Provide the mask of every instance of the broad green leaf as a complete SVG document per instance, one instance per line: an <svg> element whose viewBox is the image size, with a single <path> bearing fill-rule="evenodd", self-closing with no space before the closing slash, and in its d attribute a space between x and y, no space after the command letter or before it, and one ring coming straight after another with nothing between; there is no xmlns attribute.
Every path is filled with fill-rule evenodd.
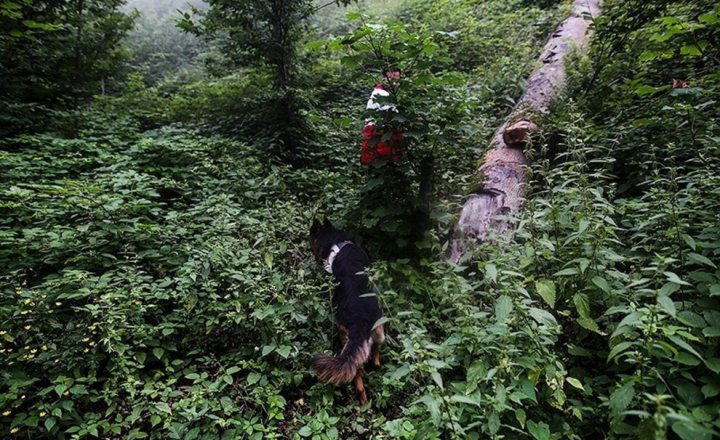
<svg viewBox="0 0 720 440"><path fill-rule="evenodd" d="M720 296L720 284L714 284L710 286L709 285L709 290L710 296Z"/></svg>
<svg viewBox="0 0 720 440"><path fill-rule="evenodd" d="M713 431L706 428L692 421L680 421L672 424L672 430L683 440L711 440L713 437Z"/></svg>
<svg viewBox="0 0 720 440"><path fill-rule="evenodd" d="M410 365L408 364L403 364L403 365L395 369L390 376L390 380L394 380L392 381L398 380L410 373L411 369Z"/></svg>
<svg viewBox="0 0 720 440"><path fill-rule="evenodd" d="M470 398L470 397L457 394L456 394L451 397L450 401L457 403L464 403L480 407L480 403Z"/></svg>
<svg viewBox="0 0 720 440"><path fill-rule="evenodd" d="M550 440L550 431L549 427L546 423L542 422L537 423L532 420L527 420L527 428L530 433L534 439L539 440Z"/></svg>
<svg viewBox="0 0 720 440"><path fill-rule="evenodd" d="M640 96L643 96L655 93L658 89L655 87L647 85L642 85L635 88L635 93ZM654 57L652 59L658 58L657 57L657 53L653 52ZM644 55L649 54L647 51Z"/></svg>
<svg viewBox="0 0 720 440"><path fill-rule="evenodd" d="M658 294L661 296L669 296L681 289L681 287L677 284L669 282L667 282L659 289Z"/></svg>
<svg viewBox="0 0 720 440"><path fill-rule="evenodd" d="M720 327L712 326L714 327L707 327L703 329L703 335L707 337L720 337Z"/></svg>
<svg viewBox="0 0 720 440"><path fill-rule="evenodd" d="M706 323L710 326L719 326L720 328L720 310L706 310L703 312L703 316Z"/></svg>
<svg viewBox="0 0 720 440"><path fill-rule="evenodd" d="M535 388L533 383L530 379L526 377L522 377L520 380L520 384L519 391L528 398L537 404L537 398Z"/></svg>
<svg viewBox="0 0 720 440"><path fill-rule="evenodd" d="M714 263L708 258L700 254L692 252L691 251L688 255L689 260L699 264L709 266L715 268L717 268L716 264Z"/></svg>
<svg viewBox="0 0 720 440"><path fill-rule="evenodd" d="M680 279L678 275L673 272L667 271L663 273L666 275L668 281L681 285L690 286L691 284Z"/></svg>
<svg viewBox="0 0 720 440"><path fill-rule="evenodd" d="M629 314L622 319L618 325L618 327L627 326L637 323L635 322L639 322L644 315L643 313L638 311L634 311Z"/></svg>
<svg viewBox="0 0 720 440"><path fill-rule="evenodd" d="M604 333L600 331L599 327L596 322L592 319L590 318L582 317L577 319L577 323L582 327L590 331L600 334L604 334Z"/></svg>
<svg viewBox="0 0 720 440"><path fill-rule="evenodd" d="M697 247L696 244L695 240L690 236L686 234L682 234L681 237L690 248L694 251L695 251Z"/></svg>
<svg viewBox="0 0 720 440"><path fill-rule="evenodd" d="M254 385L254 384L259 382L262 377L263 376L259 373L255 372L252 372L248 374L247 379L247 384L250 385Z"/></svg>
<svg viewBox="0 0 720 440"><path fill-rule="evenodd" d="M712 358L705 361L706 366L712 371L717 374L720 374L720 358Z"/></svg>
<svg viewBox="0 0 720 440"><path fill-rule="evenodd" d="M576 388L584 391L585 390L583 385L582 384L578 379L571 377L567 377L566 380L569 384Z"/></svg>
<svg viewBox="0 0 720 440"><path fill-rule="evenodd" d="M664 312L671 316L676 316L676 308L674 303L670 297L666 296L659 296L657 300L658 303Z"/></svg>
<svg viewBox="0 0 720 440"><path fill-rule="evenodd" d="M548 305L552 308L554 308L556 299L556 288L554 283L550 280L542 280L535 283L535 286L538 293Z"/></svg>
<svg viewBox="0 0 720 440"><path fill-rule="evenodd" d="M674 335L668 335L667 338L680 347L699 358L701 361L706 362L703 358L695 349L682 339L678 336Z"/></svg>
<svg viewBox="0 0 720 440"><path fill-rule="evenodd" d="M444 388L443 381L441 376L439 372L435 371L433 371L432 373L431 371L431 376L434 382L442 389Z"/></svg>
<svg viewBox="0 0 720 440"><path fill-rule="evenodd" d="M557 322L554 316L550 313L548 311L536 308L530 308L529 313L534 320L541 324L551 327L557 326Z"/></svg>
<svg viewBox="0 0 720 440"><path fill-rule="evenodd" d="M447 363L441 360L437 359L429 359L425 362L429 365L434 368L439 369L447 368L448 367Z"/></svg>
<svg viewBox="0 0 720 440"><path fill-rule="evenodd" d="M165 402L159 402L155 404L155 407L162 412L169 414L172 414L172 411L169 405Z"/></svg>
<svg viewBox="0 0 720 440"><path fill-rule="evenodd" d="M49 433L56 424L58 420L53 417L48 417L44 422L44 426Z"/></svg>
<svg viewBox="0 0 720 440"><path fill-rule="evenodd" d="M703 14L698 17L700 22L709 25L715 25L720 24L720 14L719 14L717 9L713 12Z"/></svg>
<svg viewBox="0 0 720 440"><path fill-rule="evenodd" d="M420 399L413 404L420 402L424 404L428 409L433 424L438 425L441 419L440 402L434 397L429 395L425 395Z"/></svg>
<svg viewBox="0 0 720 440"><path fill-rule="evenodd" d="M695 328L703 328L707 326L707 324L703 318L703 317L692 311L685 310L678 313L677 316L678 321Z"/></svg>
<svg viewBox="0 0 720 440"><path fill-rule="evenodd" d="M276 353L277 353L282 357L287 359L289 355L292 348L293 347L289 346L285 345L286 346L281 346L276 349Z"/></svg>
<svg viewBox="0 0 720 440"><path fill-rule="evenodd" d="M524 427L526 422L526 412L522 409L517 409L515 412L516 420L520 423L521 427Z"/></svg>
<svg viewBox="0 0 720 440"><path fill-rule="evenodd" d="M620 387L615 389L612 393L610 397L609 404L611 409L614 413L618 413L623 411L629 406L635 396L634 381L628 381Z"/></svg>
<svg viewBox="0 0 720 440"><path fill-rule="evenodd" d="M494 435L498 432L501 425L501 421L499 415L494 411L487 417L487 427L490 434Z"/></svg>
<svg viewBox="0 0 720 440"><path fill-rule="evenodd" d="M711 398L720 395L720 382L714 382L704 385L701 389L701 390L705 398Z"/></svg>
<svg viewBox="0 0 720 440"><path fill-rule="evenodd" d="M684 55L697 56L703 55L702 54L702 52L698 46L693 44L689 44L681 47L680 53Z"/></svg>
<svg viewBox="0 0 720 440"><path fill-rule="evenodd" d="M567 268L559 271L553 274L555 276L565 276L576 275L580 273L579 269L571 267L572 268Z"/></svg>
<svg viewBox="0 0 720 440"><path fill-rule="evenodd" d="M608 361L612 360L613 359L621 354L626 350L636 344L634 343L636 342L629 341L625 341L619 343L613 347L608 355Z"/></svg>
<svg viewBox="0 0 720 440"><path fill-rule="evenodd" d="M648 51L644 51L638 56L639 61L644 61L642 62L650 61L654 60L658 58L658 54L656 51L650 50L646 50Z"/></svg>
<svg viewBox="0 0 720 440"><path fill-rule="evenodd" d="M62 395L68 388L68 386L64 384L59 384L54 387L54 390L58 396L62 396Z"/></svg>
<svg viewBox="0 0 720 440"><path fill-rule="evenodd" d="M592 282L604 292L610 294L612 293L612 289L608 283L604 278L599 276L596 276L592 278Z"/></svg>
<svg viewBox="0 0 720 440"><path fill-rule="evenodd" d="M687 381L680 380L673 384L673 385L677 392L677 395L682 402L690 407L694 407L701 403L703 398L699 387L692 383Z"/></svg>
<svg viewBox="0 0 720 440"><path fill-rule="evenodd" d="M679 363L683 365L694 366L700 365L702 362L696 357L684 351L676 351L674 355L674 360Z"/></svg>
<svg viewBox="0 0 720 440"><path fill-rule="evenodd" d="M494 283L498 282L497 281L497 269L496 265L492 264L486 264L485 267L485 278L490 280Z"/></svg>
<svg viewBox="0 0 720 440"><path fill-rule="evenodd" d="M573 296L573 302L575 306L579 316L582 318L590 318L590 311L589 300L586 294L578 293Z"/></svg>
<svg viewBox="0 0 720 440"><path fill-rule="evenodd" d="M496 300L495 307L495 316L497 321L502 323L506 321L510 314L513 308L512 301L510 297L506 295L502 295Z"/></svg>
<svg viewBox="0 0 720 440"><path fill-rule="evenodd" d="M634 311L629 314L623 318L616 328L616 329L611 336L611 339L621 333L624 327L630 327L641 320L644 314L638 311Z"/></svg>

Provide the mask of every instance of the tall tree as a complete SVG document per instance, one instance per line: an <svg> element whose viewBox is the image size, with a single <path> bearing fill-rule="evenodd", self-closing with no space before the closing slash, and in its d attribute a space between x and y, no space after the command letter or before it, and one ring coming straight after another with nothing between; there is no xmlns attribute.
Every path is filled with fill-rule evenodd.
<svg viewBox="0 0 720 440"><path fill-rule="evenodd" d="M294 89L297 85L296 47L303 35L307 25L307 19L320 8L333 4L348 4L353 0L336 0L318 7L310 0L208 0L210 7L199 23L193 23L191 15L186 13L181 26L206 38L218 42L231 67L237 68L251 65L267 67L271 73L276 94L267 102L276 118L272 125L278 140L293 158L297 152L299 139L303 137L302 128L303 121L299 114L299 107Z"/></svg>

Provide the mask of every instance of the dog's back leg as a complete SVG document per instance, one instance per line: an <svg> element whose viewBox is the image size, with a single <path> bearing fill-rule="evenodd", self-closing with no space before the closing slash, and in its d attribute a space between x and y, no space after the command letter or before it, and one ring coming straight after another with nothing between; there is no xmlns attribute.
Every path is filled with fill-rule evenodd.
<svg viewBox="0 0 720 440"><path fill-rule="evenodd" d="M381 366L380 353L380 348L379 344L374 344L372 348L372 362L374 367L379 367Z"/></svg>
<svg viewBox="0 0 720 440"><path fill-rule="evenodd" d="M341 348L344 347L348 340L348 334L349 336L348 329L340 324L336 324L337 329L338 329L341 346Z"/></svg>
<svg viewBox="0 0 720 440"><path fill-rule="evenodd" d="M356 375L354 379L354 384L360 405L367 404L368 400L366 393L362 376L363 373L362 368L359 368Z"/></svg>
<svg viewBox="0 0 720 440"><path fill-rule="evenodd" d="M372 364L376 367L380 367L381 363L380 358L380 345L385 341L384 327L381 325L374 329L371 336L373 341L371 353L372 357Z"/></svg>
<svg viewBox="0 0 720 440"><path fill-rule="evenodd" d="M364 405L368 401L365 389L364 384L363 376L364 372L362 367L359 367L353 380L356 392L360 405ZM341 342L344 347L347 342L349 337L349 332L347 328L343 326L338 324L337 327L339 331L340 335Z"/></svg>

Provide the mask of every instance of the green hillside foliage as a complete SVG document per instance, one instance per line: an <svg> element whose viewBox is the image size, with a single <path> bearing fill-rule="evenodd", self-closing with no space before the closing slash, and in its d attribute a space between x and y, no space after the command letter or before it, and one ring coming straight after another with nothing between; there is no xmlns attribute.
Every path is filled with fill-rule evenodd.
<svg viewBox="0 0 720 440"><path fill-rule="evenodd" d="M193 8L202 8L203 3L199 1L178 2L174 0L132 0L125 4L122 10L137 13L134 29L129 32L125 43L133 56L131 63L134 71L142 71L144 81L151 85L159 85L165 90L172 92L177 85L200 79L204 73L201 67L203 60L211 56L212 50L204 46L199 38L194 35L184 32L176 25L182 13Z"/></svg>
<svg viewBox="0 0 720 440"><path fill-rule="evenodd" d="M548 35L569 10L567 2L518 0L370 1L324 7L294 26L292 80L281 91L271 59L236 46L230 60L222 25L216 38L177 33L170 23L176 3L157 1L156 8L110 0L43 2L0 0L0 335L0 438L313 439L711 439L720 436L720 126L720 9L713 0L635 1L605 0L587 56L571 56L567 89L543 122L543 130L526 148L531 160L528 198L512 241L499 237L479 247L455 266L445 261L448 237L465 195L478 185L473 173L491 135L515 103ZM312 256L307 236L314 217L325 217L356 235L375 260L370 271L387 323L382 366L366 375L369 404L358 408L352 388L320 384L309 368L311 355L333 351L337 337L330 302L334 282ZM408 145L396 167L382 161L370 167L360 164L360 144L369 93L387 65L403 66L398 117L391 122L405 127ZM303 139L291 156L275 130L278 96L291 94ZM223 1L180 16L186 30ZM429 195L420 166L427 156L434 164Z"/></svg>

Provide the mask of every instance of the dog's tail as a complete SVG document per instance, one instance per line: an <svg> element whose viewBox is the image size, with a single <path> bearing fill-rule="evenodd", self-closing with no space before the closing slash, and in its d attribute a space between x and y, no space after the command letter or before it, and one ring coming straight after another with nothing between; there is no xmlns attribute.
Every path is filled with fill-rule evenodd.
<svg viewBox="0 0 720 440"><path fill-rule="evenodd" d="M356 375L358 370L369 357L372 344L372 340L369 336L365 337L353 337L351 333L348 341L343 348L340 354L336 357L321 354L313 356L312 363L313 368L317 373L321 381L329 384L338 385L350 382Z"/></svg>

